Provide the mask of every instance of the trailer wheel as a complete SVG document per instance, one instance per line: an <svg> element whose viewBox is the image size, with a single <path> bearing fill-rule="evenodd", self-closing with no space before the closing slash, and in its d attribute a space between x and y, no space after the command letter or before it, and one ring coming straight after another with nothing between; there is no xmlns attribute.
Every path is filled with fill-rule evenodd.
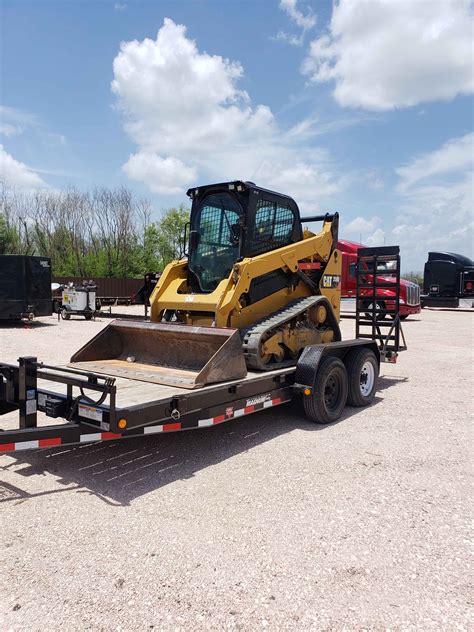
<svg viewBox="0 0 474 632"><path fill-rule="evenodd" d="M303 396L303 401L305 413L310 420L320 424L326 424L334 422L339 418L346 404L348 393L348 377L346 368L343 362L338 358L330 356L322 360L317 370L311 395Z"/></svg>
<svg viewBox="0 0 474 632"><path fill-rule="evenodd" d="M371 404L374 398L376 390L379 371L379 366L375 355L372 350L364 347L359 347L350 351L346 358L346 365L348 376L349 387L347 403L351 406L358 407L362 407Z"/></svg>
<svg viewBox="0 0 474 632"><path fill-rule="evenodd" d="M61 311L61 318L64 320L69 320L71 315L70 314L65 308L62 308Z"/></svg>

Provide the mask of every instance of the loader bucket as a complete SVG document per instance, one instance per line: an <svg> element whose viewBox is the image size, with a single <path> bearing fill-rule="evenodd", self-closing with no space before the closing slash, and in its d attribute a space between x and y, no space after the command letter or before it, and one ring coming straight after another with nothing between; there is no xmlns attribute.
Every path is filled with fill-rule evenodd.
<svg viewBox="0 0 474 632"><path fill-rule="evenodd" d="M213 383L228 381L245 377L247 371L238 330L234 329L201 327L178 324L158 323L148 323L120 320L115 320L72 356L70 366L112 376L175 386L190 389Z"/></svg>

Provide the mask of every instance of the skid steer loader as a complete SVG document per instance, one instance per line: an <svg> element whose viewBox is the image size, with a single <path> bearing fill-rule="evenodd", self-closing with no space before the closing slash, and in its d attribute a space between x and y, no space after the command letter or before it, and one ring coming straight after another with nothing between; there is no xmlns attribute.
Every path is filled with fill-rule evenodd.
<svg viewBox="0 0 474 632"><path fill-rule="evenodd" d="M298 207L291 197L262 188L251 182L235 181L189 189L188 194L192 201L190 221L185 239L188 245L186 257L167 265L150 298L151 323L115 320L71 358L71 366L109 375L189 388L244 378L248 370L266 371L295 364L306 345L339 341L341 256L336 247L338 236L338 214L308 217L302 221L323 221L321 231L315 234L303 226Z"/></svg>

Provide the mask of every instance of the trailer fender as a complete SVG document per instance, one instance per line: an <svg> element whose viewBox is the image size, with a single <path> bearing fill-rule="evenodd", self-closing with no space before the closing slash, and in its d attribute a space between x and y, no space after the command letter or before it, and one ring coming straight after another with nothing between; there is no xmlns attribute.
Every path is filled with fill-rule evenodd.
<svg viewBox="0 0 474 632"><path fill-rule="evenodd" d="M380 351L375 341L360 339L351 340L306 346L298 361L295 374L294 390L298 392L302 392L306 389L312 389L315 381L319 366L324 357L332 356L340 359L345 363L346 355L355 347L365 347L373 351L377 359L378 364L380 365Z"/></svg>

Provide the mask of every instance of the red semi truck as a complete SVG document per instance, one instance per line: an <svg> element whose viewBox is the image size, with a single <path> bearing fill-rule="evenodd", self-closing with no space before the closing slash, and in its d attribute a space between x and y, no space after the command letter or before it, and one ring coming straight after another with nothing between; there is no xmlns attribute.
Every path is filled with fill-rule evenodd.
<svg viewBox="0 0 474 632"><path fill-rule="evenodd" d="M357 255L358 249L365 246L354 242L343 240L338 241L338 248L342 253L342 271L341 294L342 298L351 298L356 296L356 273ZM405 319L410 315L420 313L421 309L420 298L420 286L405 279L400 279L400 318ZM390 302L394 295L393 289L380 288L377 293L380 298L377 302L383 307L390 309ZM368 272L370 276L370 270Z"/></svg>

